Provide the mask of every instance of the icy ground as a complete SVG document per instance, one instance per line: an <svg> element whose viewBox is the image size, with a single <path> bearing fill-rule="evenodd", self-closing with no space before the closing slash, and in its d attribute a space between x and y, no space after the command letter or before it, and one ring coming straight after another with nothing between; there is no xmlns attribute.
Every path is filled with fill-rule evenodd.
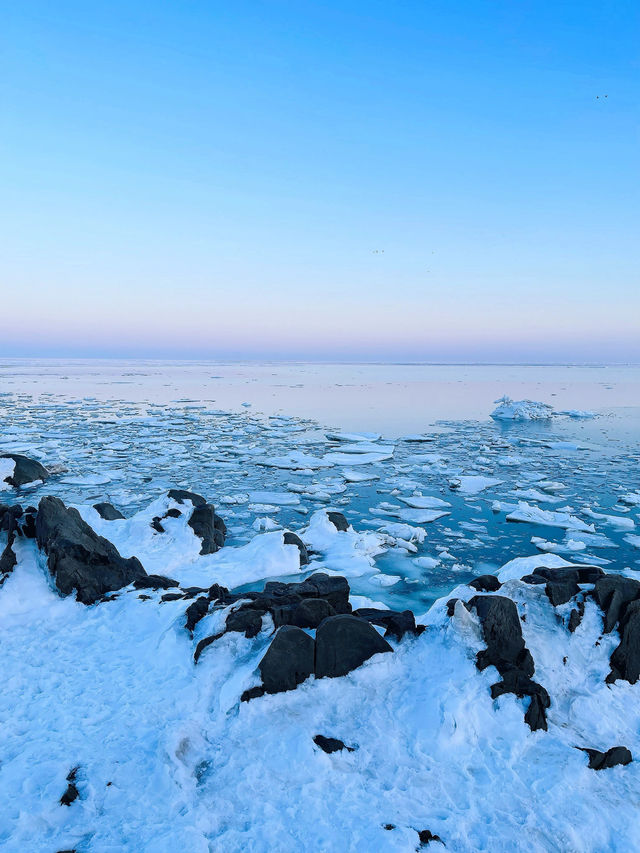
<svg viewBox="0 0 640 853"><path fill-rule="evenodd" d="M636 576L640 566L638 449L597 434L534 424L451 423L394 441L373 434L345 436L304 419L220 413L186 401L171 406L0 396L1 452L27 452L58 472L47 484L13 494L24 506L47 494L58 494L125 555L137 555L147 570L176 577L183 585L221 583L234 588L261 588L265 578L302 579L317 569L345 575L359 606L370 600L401 610L409 606L429 629L340 679L309 680L294 691L239 703L270 640L268 623L256 639L227 633L193 666L193 647L218 616L205 617L192 639L184 628L185 601L160 601L162 590L142 599L132 590L91 608L56 595L33 543L20 541L17 567L0 589L0 849L10 851L284 851L417 850L420 829L440 835L448 851L630 851L640 836L638 762L595 773L576 746L604 749L621 744L640 756L640 685L604 684L616 635L602 635L602 616L590 600L578 630L571 635L540 589L517 580L538 564L584 563ZM475 619L446 616L446 599L471 597L467 581L524 555L530 559L506 566L502 592L517 600L538 680L550 693L549 731L531 732L522 719L525 700L489 697L495 670L477 671L474 660L482 643ZM199 557L199 542L181 519L166 519L166 533L157 535L148 522L167 507L166 491L172 487L192 488L212 501L231 531L226 546L216 554ZM282 544L281 528L297 530L316 553L310 566L300 569L295 546ZM312 742L315 734L340 738L355 751L324 755ZM102 521L90 505L109 499L128 516L124 521ZM58 805L69 771L76 767L80 798L68 807ZM326 523L325 508L340 509L353 527L342 534Z"/></svg>

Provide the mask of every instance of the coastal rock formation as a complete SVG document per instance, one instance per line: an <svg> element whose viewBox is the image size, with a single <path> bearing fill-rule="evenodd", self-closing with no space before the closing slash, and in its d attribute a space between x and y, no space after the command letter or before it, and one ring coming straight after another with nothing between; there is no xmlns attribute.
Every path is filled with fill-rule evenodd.
<svg viewBox="0 0 640 853"><path fill-rule="evenodd" d="M10 485L16 488L38 481L46 481L50 475L47 469L40 463L30 458L20 454L4 453L6 454L0 454L0 458L13 460L15 464L13 472L10 476L6 477L4 481Z"/></svg>

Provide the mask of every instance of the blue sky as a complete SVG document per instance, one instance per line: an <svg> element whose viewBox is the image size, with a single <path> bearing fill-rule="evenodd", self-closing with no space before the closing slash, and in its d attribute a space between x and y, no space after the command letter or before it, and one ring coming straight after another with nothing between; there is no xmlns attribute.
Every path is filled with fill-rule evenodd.
<svg viewBox="0 0 640 853"><path fill-rule="evenodd" d="M326 2L34 2L3 8L0 186L2 200L0 355L68 355L476 361L640 361L639 198L640 6L634 2Z"/></svg>

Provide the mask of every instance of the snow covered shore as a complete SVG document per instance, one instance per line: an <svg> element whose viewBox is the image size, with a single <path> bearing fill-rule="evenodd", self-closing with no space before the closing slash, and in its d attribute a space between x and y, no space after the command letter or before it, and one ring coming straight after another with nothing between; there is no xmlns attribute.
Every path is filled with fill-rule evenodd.
<svg viewBox="0 0 640 853"><path fill-rule="evenodd" d="M5 537L0 592L0 639L2 654L0 789L0 846L2 850L153 851L325 851L446 849L450 851L628 851L640 838L639 779L640 719L638 689L640 581L544 553L513 560L498 573L460 585L416 619L425 629L392 632L383 623L385 606L348 595L348 581L374 569L377 558L413 536L410 525L390 521L388 533L357 529L332 508L317 509L294 537L281 530L255 534L247 544L228 544L212 506L199 496L174 491L127 518L106 519L90 505L78 505L77 515L52 497L18 515L15 500L0 513ZM309 597L338 614L320 618L356 620L379 637L345 674L295 670L296 689L249 693L267 682L263 662L272 644ZM221 591L282 576L299 583L319 575L328 579L310 587L261 584L259 593ZM407 511L426 513L447 502L413 496L388 513L404 521ZM626 747L634 760L596 771L598 755L616 747ZM362 641L336 642L334 665ZM301 644L320 644L315 627L301 627ZM326 753L319 735L342 742ZM289 671L287 656L278 658L276 671ZM571 535L594 535L572 522Z"/></svg>

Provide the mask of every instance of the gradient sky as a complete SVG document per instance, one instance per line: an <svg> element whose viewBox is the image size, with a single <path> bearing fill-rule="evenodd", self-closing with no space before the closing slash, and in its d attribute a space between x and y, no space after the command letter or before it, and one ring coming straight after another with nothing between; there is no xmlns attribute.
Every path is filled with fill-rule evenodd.
<svg viewBox="0 0 640 853"><path fill-rule="evenodd" d="M2 5L0 173L2 212L0 356L16 355L514 361L640 361L640 4L633 2L490 0L279 2L193 0L182 2L28 0Z"/></svg>

